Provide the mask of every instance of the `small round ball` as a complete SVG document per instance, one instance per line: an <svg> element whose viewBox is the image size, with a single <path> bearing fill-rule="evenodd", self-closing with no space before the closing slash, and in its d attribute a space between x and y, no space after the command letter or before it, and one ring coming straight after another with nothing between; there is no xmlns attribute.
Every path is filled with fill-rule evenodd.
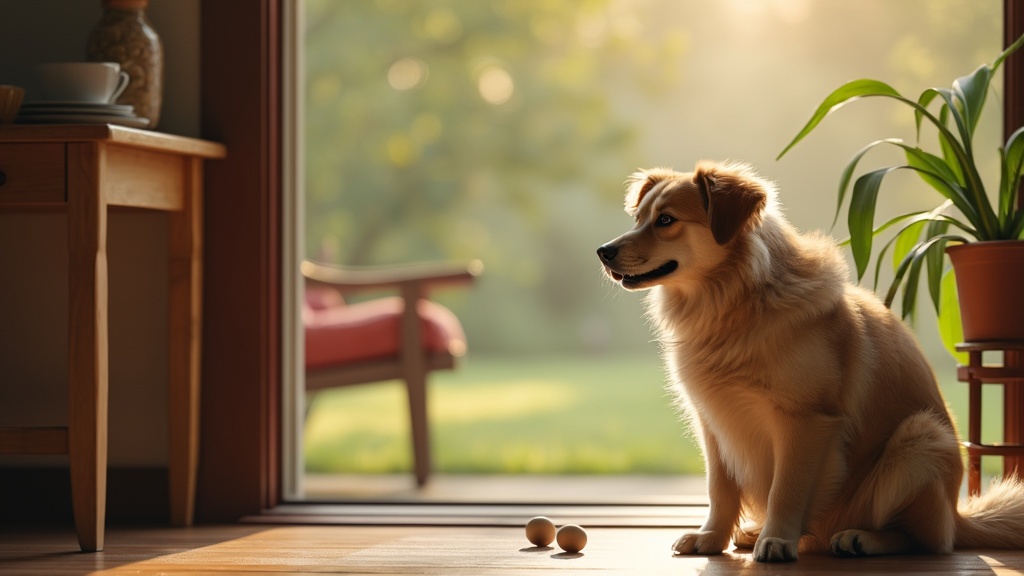
<svg viewBox="0 0 1024 576"><path fill-rule="evenodd" d="M526 526L526 536L529 541L536 546L541 547L551 544L555 540L556 531L554 523L546 517L541 516L530 519Z"/></svg>
<svg viewBox="0 0 1024 576"><path fill-rule="evenodd" d="M577 553L585 547L587 542L587 535L583 528L577 525L570 524L561 527L557 532L557 543L566 553Z"/></svg>

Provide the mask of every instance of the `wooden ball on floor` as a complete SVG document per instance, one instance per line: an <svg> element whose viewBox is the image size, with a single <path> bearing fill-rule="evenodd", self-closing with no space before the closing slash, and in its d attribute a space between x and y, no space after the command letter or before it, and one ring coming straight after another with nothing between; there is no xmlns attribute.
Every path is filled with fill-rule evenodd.
<svg viewBox="0 0 1024 576"><path fill-rule="evenodd" d="M529 541L536 546L540 547L547 546L553 542L555 538L556 531L554 523L546 517L542 516L531 518L526 526L526 536Z"/></svg>
<svg viewBox="0 0 1024 576"><path fill-rule="evenodd" d="M557 540L558 546L568 553L577 553L583 549L587 543L587 535L583 528L577 525L570 524L561 527L557 532Z"/></svg>

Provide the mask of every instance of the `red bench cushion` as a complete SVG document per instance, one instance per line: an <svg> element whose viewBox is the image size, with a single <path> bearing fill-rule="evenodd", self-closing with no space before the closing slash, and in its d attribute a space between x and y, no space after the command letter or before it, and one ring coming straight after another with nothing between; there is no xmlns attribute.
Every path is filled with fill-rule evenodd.
<svg viewBox="0 0 1024 576"><path fill-rule="evenodd" d="M399 356L400 328L403 303L401 297L386 297L353 304L340 303L340 297L328 306L324 295L308 291L306 304L303 309L305 332L305 363L307 371L369 360ZM421 299L416 307L421 320L421 340L428 351L438 353L446 352L458 356L465 352L466 342L461 324L451 311L436 303Z"/></svg>

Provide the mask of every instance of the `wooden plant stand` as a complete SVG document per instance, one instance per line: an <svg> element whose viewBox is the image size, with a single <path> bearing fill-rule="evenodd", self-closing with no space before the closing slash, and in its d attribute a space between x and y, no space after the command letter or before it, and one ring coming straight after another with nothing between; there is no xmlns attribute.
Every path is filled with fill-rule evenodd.
<svg viewBox="0 0 1024 576"><path fill-rule="evenodd" d="M968 452L968 490L971 495L981 494L981 474L980 461L982 456L999 456L1004 458L1004 475L1009 475L1024 467L1024 392L1019 385L1024 384L1024 341L995 341L991 342L968 342L957 345L957 351L969 353L968 365L957 365L957 379L969 385L968 440L962 443ZM987 444L981 442L982 394L982 385L988 383L1002 384L1004 393L1004 433L1002 442ZM1002 352L1004 357L1001 365L984 365L982 357L984 352Z"/></svg>

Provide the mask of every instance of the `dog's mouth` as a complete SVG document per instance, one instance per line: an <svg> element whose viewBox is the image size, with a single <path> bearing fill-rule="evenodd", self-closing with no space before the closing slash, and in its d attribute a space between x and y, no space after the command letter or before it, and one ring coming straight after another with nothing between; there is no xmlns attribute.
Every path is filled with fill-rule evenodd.
<svg viewBox="0 0 1024 576"><path fill-rule="evenodd" d="M645 284L668 275L678 268L678 264L676 260L671 260L660 266L643 274L633 275L623 274L610 269L607 270L614 280L621 283L623 287L629 288L638 287Z"/></svg>

